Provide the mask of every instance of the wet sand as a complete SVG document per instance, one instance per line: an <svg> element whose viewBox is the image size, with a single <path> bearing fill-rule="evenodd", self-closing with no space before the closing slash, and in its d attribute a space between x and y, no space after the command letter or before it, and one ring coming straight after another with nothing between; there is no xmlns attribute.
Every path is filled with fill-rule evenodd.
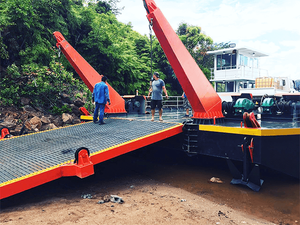
<svg viewBox="0 0 300 225"><path fill-rule="evenodd" d="M95 175L81 180L75 177L63 178L8 198L1 201L1 219L8 215L8 221L0 220L3 222L9 222L9 215L20 214L20 210L23 212L32 209L47 207L42 205L57 204L59 208L66 204L74 204L64 201L81 202L80 196L83 194L91 193L99 198L105 194L123 194L126 202L130 197L127 192L120 191L120 188L136 186L140 194L154 193L161 194L172 190L174 197L176 195L175 202L170 202L170 205L177 204L181 195L174 194L181 190L190 193L215 203L217 207L212 210L218 210L218 207L229 207L238 212L277 224L299 224L300 218L300 202L299 193L300 189L299 180L265 169L262 170L262 176L265 181L260 191L255 192L244 186L236 186L230 184L231 176L226 164L225 160L209 157L200 156L191 158L182 153L171 148L161 147L165 144L158 143L95 166ZM224 183L209 183L210 177L216 177L221 179ZM195 197L194 207L201 207L197 202ZM206 222L209 224L215 224L216 219ZM153 192L154 189L160 190L162 192ZM85 207L95 207L95 201L93 205ZM170 188L164 190L163 186ZM237 224L238 219L233 219ZM141 202L147 202L144 198ZM232 218L235 212L231 212ZM60 201L63 205L58 205ZM148 206L156 202L149 203ZM223 222L222 224L232 224ZM143 186L144 182L147 187ZM173 216L177 213L173 212ZM220 218L220 214L216 218Z"/></svg>
<svg viewBox="0 0 300 225"><path fill-rule="evenodd" d="M225 160L206 156L198 156L190 158L178 153L178 155L171 158L166 155L149 159L154 165L151 170L146 172L154 179L168 183L174 187L178 187L203 197L219 204L223 204L235 209L267 220L276 224L300 224L300 185L299 180L266 168L261 168L261 175L264 182L260 191L256 193L245 186L229 184L232 178ZM220 178L223 183L212 183L208 181L213 177ZM159 155L158 150L154 155Z"/></svg>

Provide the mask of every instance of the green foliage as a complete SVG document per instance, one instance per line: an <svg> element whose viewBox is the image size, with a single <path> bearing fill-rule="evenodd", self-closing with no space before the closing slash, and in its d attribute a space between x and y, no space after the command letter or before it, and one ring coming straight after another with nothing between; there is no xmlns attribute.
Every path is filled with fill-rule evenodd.
<svg viewBox="0 0 300 225"><path fill-rule="evenodd" d="M98 18L90 23L92 30L80 44L84 46L84 49L77 49L82 55L99 73L104 74L108 77L110 83L120 95L127 94L134 94L137 89L142 93L148 89L147 80L148 82L150 70L149 45L145 45L150 41L148 39L133 31L130 26L118 22L113 14L109 13L105 14L96 14L91 11L89 15Z"/></svg>
<svg viewBox="0 0 300 225"><path fill-rule="evenodd" d="M50 50L52 37L52 32L57 29L68 32L67 22L73 23L71 21L67 21L70 17L68 11L70 11L73 4L70 0L53 1L45 0L6 0L6 9L1 9L1 26L3 42L0 37L0 46L2 45L7 52L5 56L1 56L4 60L0 63L3 65L11 65L13 61L18 65L36 63L39 65L47 65L51 60L51 54Z"/></svg>
<svg viewBox="0 0 300 225"><path fill-rule="evenodd" d="M65 105L64 105L61 107L53 106L52 110L51 111L52 113L60 115L64 113L68 113L72 112L72 110L69 106Z"/></svg>
<svg viewBox="0 0 300 225"><path fill-rule="evenodd" d="M21 75L19 71L19 68L14 64L11 65L11 66L7 68L7 76L4 76L0 81L0 100L3 105L12 105L20 100L19 91L21 86L21 82L19 78L21 77Z"/></svg>
<svg viewBox="0 0 300 225"><path fill-rule="evenodd" d="M201 69L207 68L208 69L213 67L213 57L206 54L207 50L212 50L213 42L212 38L202 33L201 27L188 25L185 23L181 23L177 31L177 33L185 46ZM208 79L207 73L203 71L205 75L206 75Z"/></svg>
<svg viewBox="0 0 300 225"><path fill-rule="evenodd" d="M148 95L149 82L152 76L151 72L150 41L147 36L143 36L132 30L131 24L120 23L115 16L122 11L115 6L120 0L105 0L83 6L82 0L62 0L58 1L40 0L0 0L0 98L1 104L21 106L21 97L30 98L35 105L47 107L55 112L60 113L66 110L61 103L62 94L79 97L79 96L87 102L86 107L91 111L94 107L91 103L91 93L83 83L70 64L64 56L58 58L54 46L55 42L51 34L55 31L60 31L68 41L91 65L100 74L106 75L111 86L120 94L133 94L138 90L140 94ZM206 50L212 50L221 46L213 43L211 38L203 34L200 27L188 25L184 23L179 26L177 33L208 79L210 75L209 68L213 67L212 57L206 54ZM180 85L157 39L153 37L153 71L158 71L165 82L170 95L180 95L182 90Z"/></svg>
<svg viewBox="0 0 300 225"><path fill-rule="evenodd" d="M99 0L94 3L96 1L87 0L86 2L88 2L89 6L96 6L96 9L95 9L97 13L106 13L110 12L114 14L115 15L117 15L121 13L121 10L125 7L121 8L117 8L117 3L121 2L119 1L121 0L109 0L103 1ZM92 1L93 3L91 3Z"/></svg>
<svg viewBox="0 0 300 225"><path fill-rule="evenodd" d="M7 11L8 9L6 4L4 4L5 2L4 0L0 0L0 58L3 59L8 59L8 53L6 44L3 42L3 38L2 33L7 26L10 25L11 25L8 21L8 15Z"/></svg>
<svg viewBox="0 0 300 225"><path fill-rule="evenodd" d="M44 66L42 67L34 63L30 64L26 64L20 67L13 64L7 68L6 74L4 76L0 81L0 100L3 105L13 105L21 106L20 97L29 97L34 105L49 108L54 107L60 103L59 100L62 93L66 93L72 95L74 92L83 90L83 83L77 79L75 79L71 73L65 70L61 64L55 61L56 56L52 56L52 59L48 67Z"/></svg>

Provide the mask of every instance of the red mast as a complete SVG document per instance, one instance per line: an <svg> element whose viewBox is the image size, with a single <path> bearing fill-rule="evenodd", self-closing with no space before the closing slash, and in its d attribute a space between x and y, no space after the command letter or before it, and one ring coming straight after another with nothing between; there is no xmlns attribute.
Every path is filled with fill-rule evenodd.
<svg viewBox="0 0 300 225"><path fill-rule="evenodd" d="M102 74L101 76L75 49L68 43L60 32L56 31L53 34L57 42L56 46L61 49L61 50L75 70L79 75L91 92L93 91L95 84L101 81ZM105 109L105 113L126 113L125 106L125 100L107 83L109 90L111 105L106 105Z"/></svg>
<svg viewBox="0 0 300 225"><path fill-rule="evenodd" d="M144 5L147 12L147 17L150 23L152 23L153 29L163 49L165 54L173 69L179 82L188 98L191 105L194 111L194 118L198 119L206 119L223 118L222 109L222 103L220 98L197 64L183 44L162 13L153 0L143 0Z"/></svg>

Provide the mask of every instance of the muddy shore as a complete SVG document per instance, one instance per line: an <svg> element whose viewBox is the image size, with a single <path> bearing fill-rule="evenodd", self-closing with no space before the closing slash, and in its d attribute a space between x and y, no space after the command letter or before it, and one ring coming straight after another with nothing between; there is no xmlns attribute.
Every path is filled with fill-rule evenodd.
<svg viewBox="0 0 300 225"><path fill-rule="evenodd" d="M272 224L299 224L300 218L299 190L299 181L269 172L268 178L259 194L244 187L238 187L230 184L230 175L222 161L209 158L203 159L183 159L181 155L176 153L169 157L170 152L159 153L160 149L153 145L151 152L148 148L113 159L95 166L95 175L81 180L75 177L63 178L8 198L1 201L0 223L7 224L127 224ZM108 202L99 205L104 196L117 195L124 200L123 204ZM218 176L223 183L210 183L209 179L213 176ZM82 198L87 194L92 195L91 199Z"/></svg>

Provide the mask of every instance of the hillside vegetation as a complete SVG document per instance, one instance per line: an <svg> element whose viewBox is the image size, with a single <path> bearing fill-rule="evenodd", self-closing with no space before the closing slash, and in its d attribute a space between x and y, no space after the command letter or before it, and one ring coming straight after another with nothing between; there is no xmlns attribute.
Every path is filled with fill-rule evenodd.
<svg viewBox="0 0 300 225"><path fill-rule="evenodd" d="M58 1L40 0L0 0L0 56L1 60L0 67L0 105L22 107L21 98L30 98L31 104L50 110L62 108L60 99L63 94L67 94L72 98L79 98L89 103L91 94L64 56L59 57L58 50L55 46L55 41L52 35L55 30L61 32L66 39L92 66L99 73L107 76L112 87L121 95L134 94L135 90L139 90L139 94L147 94L151 72L151 42L149 37L133 31L130 24L123 24L116 19L116 13L122 13L121 9L115 7L117 1L99 1L95 4L84 6L80 0L62 0ZM205 54L207 49L215 49L222 46L214 44L211 38L203 34L200 27L188 25L184 23L179 26L177 33L207 77L211 75L209 70L213 65L212 58ZM182 90L171 67L166 58L156 38L152 36L153 60L153 71L160 72L161 78L165 80L169 95L180 95Z"/></svg>

